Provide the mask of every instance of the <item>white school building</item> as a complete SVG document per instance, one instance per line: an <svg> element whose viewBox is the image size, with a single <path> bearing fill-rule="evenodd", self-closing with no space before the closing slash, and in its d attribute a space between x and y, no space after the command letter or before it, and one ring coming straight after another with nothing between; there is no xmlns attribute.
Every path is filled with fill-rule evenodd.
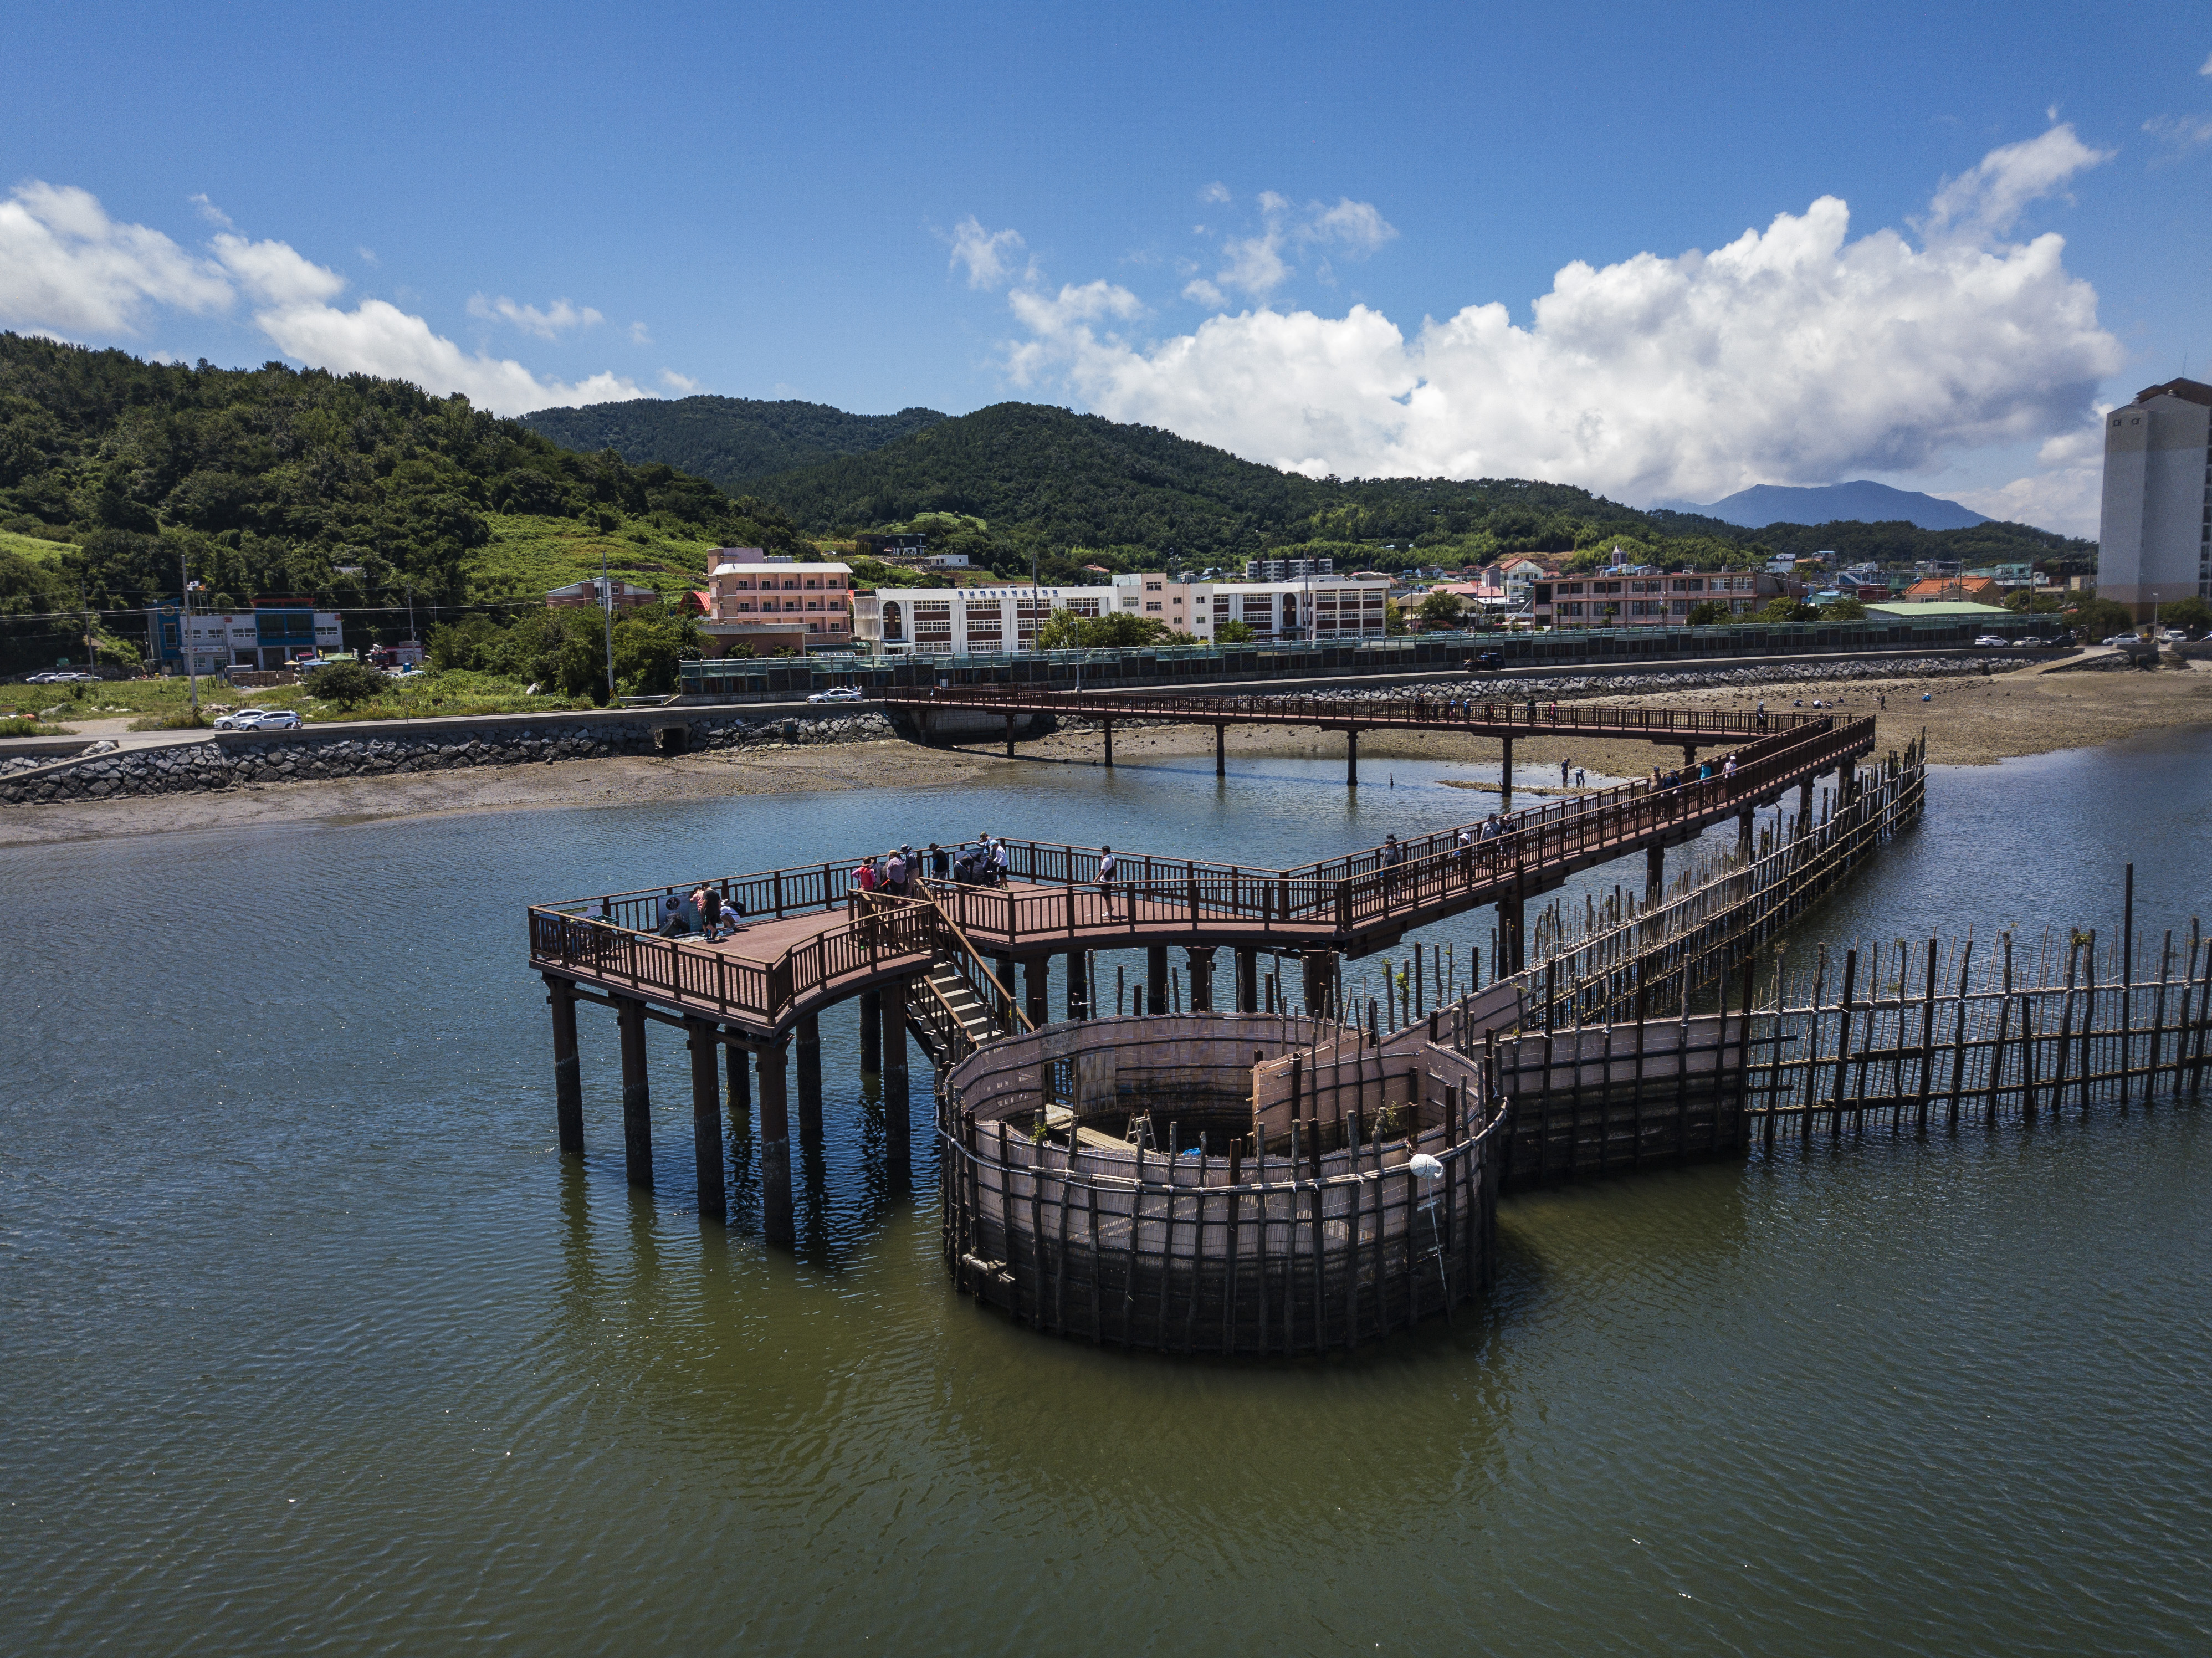
<svg viewBox="0 0 2212 1658"><path fill-rule="evenodd" d="M1194 643L1211 643L1219 626L1238 621L1254 629L1255 643L1324 642L1383 636L1389 580L1320 577L1292 581L1175 581L1161 572L1115 575L1109 586L1037 586L1024 583L952 588L884 588L854 598L854 635L857 648L887 654L955 655L1003 653L1034 650L1036 628L1056 610L1088 618L1129 613L1159 620Z"/></svg>

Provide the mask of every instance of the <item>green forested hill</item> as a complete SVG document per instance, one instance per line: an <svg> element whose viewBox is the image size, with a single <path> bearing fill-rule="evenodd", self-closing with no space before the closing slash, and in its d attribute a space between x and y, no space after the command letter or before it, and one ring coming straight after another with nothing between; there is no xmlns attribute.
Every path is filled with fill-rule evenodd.
<svg viewBox="0 0 2212 1658"><path fill-rule="evenodd" d="M147 363L127 355L0 332L0 612L28 613L84 602L101 610L142 606L179 592L180 559L217 604L273 593L305 594L350 610L433 603L530 596L608 566L670 593L692 585L711 546L746 544L792 551L802 544L781 513L662 464L633 465L614 453L575 454L520 424L396 381L268 365L251 371Z"/></svg>
<svg viewBox="0 0 2212 1658"><path fill-rule="evenodd" d="M567 448L586 453L612 449L634 464L658 462L697 475L735 494L767 475L881 447L947 418L939 411L916 407L887 416L858 416L820 404L701 396L673 400L641 399L538 411L522 417L524 424Z"/></svg>
<svg viewBox="0 0 2212 1658"><path fill-rule="evenodd" d="M2087 544L2019 525L1989 524L1967 531L1927 532L1909 525L1774 525L1755 532L1697 514L1632 509L1571 486L1524 480L1311 479L1255 464L1167 432L1036 404L1004 404L949 420L879 449L760 478L755 487L809 531L828 535L908 525L944 531L963 550L1006 569L1027 570L1030 556L1063 574L1085 561L1126 565L1170 557L1195 565L1229 564L1265 550L1296 547L1383 568L1476 562L1510 551L1602 557L1616 544L1631 554L1701 568L1753 564L1772 553L1832 550L1891 562L1944 557L2021 559L2088 551ZM957 525L940 513L981 521Z"/></svg>

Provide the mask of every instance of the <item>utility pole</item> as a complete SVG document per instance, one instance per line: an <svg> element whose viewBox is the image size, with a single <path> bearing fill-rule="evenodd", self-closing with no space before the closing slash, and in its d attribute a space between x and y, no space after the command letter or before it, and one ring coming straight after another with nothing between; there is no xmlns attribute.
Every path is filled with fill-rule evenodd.
<svg viewBox="0 0 2212 1658"><path fill-rule="evenodd" d="M180 543L179 553L180 584L179 638L180 652L187 669L191 711L196 721L198 714L196 664L189 640L190 588L185 550Z"/></svg>
<svg viewBox="0 0 2212 1658"><path fill-rule="evenodd" d="M602 574L600 580L600 594L605 625L607 687L609 705L614 703L616 682L611 646L611 626L613 602L611 583L608 576L605 550L602 549Z"/></svg>

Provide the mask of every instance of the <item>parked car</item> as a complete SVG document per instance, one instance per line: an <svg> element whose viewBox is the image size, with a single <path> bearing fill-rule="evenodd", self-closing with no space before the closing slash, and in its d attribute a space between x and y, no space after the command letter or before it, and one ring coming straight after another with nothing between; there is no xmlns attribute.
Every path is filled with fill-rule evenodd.
<svg viewBox="0 0 2212 1658"><path fill-rule="evenodd" d="M257 727L262 717L262 710L246 708L232 711L217 716L212 723L216 730L248 730Z"/></svg>
<svg viewBox="0 0 2212 1658"><path fill-rule="evenodd" d="M2023 637L2012 641L2012 648L2038 647L2046 646L2053 642L2033 637Z"/></svg>
<svg viewBox="0 0 2212 1658"><path fill-rule="evenodd" d="M806 699L809 703L832 703L864 701L864 694L860 689L852 687L836 687L811 694Z"/></svg>
<svg viewBox="0 0 2212 1658"><path fill-rule="evenodd" d="M2127 633L2106 637L2101 643L2108 647L2134 645L2142 642L2139 635L2133 633Z"/></svg>
<svg viewBox="0 0 2212 1658"><path fill-rule="evenodd" d="M255 730L300 728L304 723L297 712L283 709L261 711Z"/></svg>
<svg viewBox="0 0 2212 1658"><path fill-rule="evenodd" d="M67 682L72 677L65 671L47 671L28 676L22 683L28 684L42 684Z"/></svg>
<svg viewBox="0 0 2212 1658"><path fill-rule="evenodd" d="M2002 647L2008 646L2009 641L2002 636L1992 635L1984 635L1977 638L1973 643L1978 647Z"/></svg>

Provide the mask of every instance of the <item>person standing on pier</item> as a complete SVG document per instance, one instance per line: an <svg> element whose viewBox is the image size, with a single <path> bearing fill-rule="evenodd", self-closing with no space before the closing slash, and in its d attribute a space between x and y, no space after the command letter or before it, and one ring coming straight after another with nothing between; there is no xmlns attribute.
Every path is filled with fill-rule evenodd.
<svg viewBox="0 0 2212 1658"><path fill-rule="evenodd" d="M951 854L938 843L931 842L928 848L929 871L931 878L940 882L949 880L951 863Z"/></svg>
<svg viewBox="0 0 2212 1658"><path fill-rule="evenodd" d="M1110 918L1116 914L1116 895L1115 886L1116 877L1116 865L1109 846L1102 846L1097 868L1098 884L1104 898L1106 913Z"/></svg>
<svg viewBox="0 0 2212 1658"><path fill-rule="evenodd" d="M907 897L907 864L901 853L896 849L887 855L884 871L884 890L889 895L900 897Z"/></svg>

